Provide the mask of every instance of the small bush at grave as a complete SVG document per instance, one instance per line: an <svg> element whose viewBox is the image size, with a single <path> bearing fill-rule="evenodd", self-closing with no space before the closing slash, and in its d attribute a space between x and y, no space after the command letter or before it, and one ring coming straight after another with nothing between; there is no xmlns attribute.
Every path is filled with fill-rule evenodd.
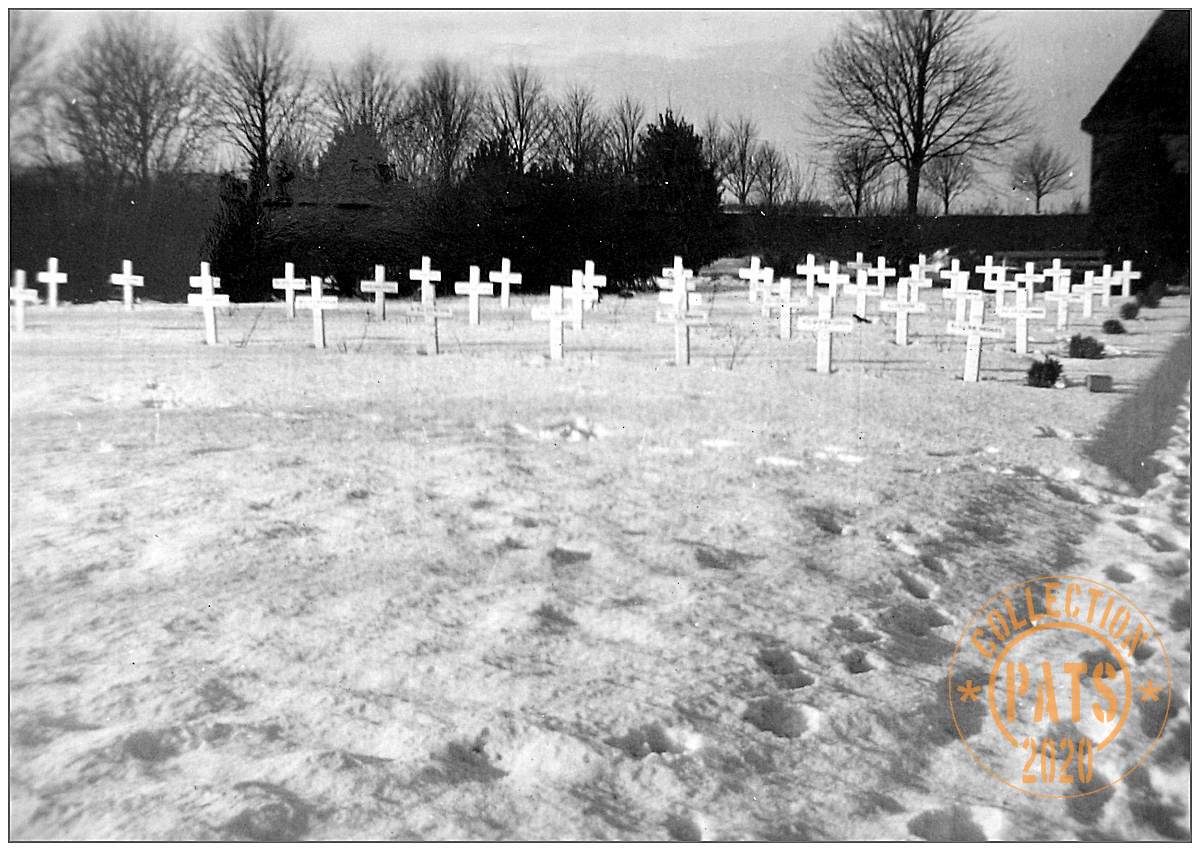
<svg viewBox="0 0 1200 851"><path fill-rule="evenodd" d="M1109 319L1104 322L1102 326L1103 333L1110 334L1122 334L1126 332L1126 329L1120 321L1116 319Z"/></svg>
<svg viewBox="0 0 1200 851"><path fill-rule="evenodd" d="M1137 292L1135 296L1139 305L1144 308L1151 309L1159 307L1161 299L1164 294L1164 288L1160 282L1156 282L1147 288Z"/></svg>
<svg viewBox="0 0 1200 851"><path fill-rule="evenodd" d="M1093 337L1085 337L1077 333L1070 339L1068 349L1068 356L1072 358L1085 359L1101 359L1104 355L1104 344L1098 341Z"/></svg>
<svg viewBox="0 0 1200 851"><path fill-rule="evenodd" d="M1048 357L1043 361L1038 361L1031 364L1027 374L1027 386L1047 388L1054 387L1062 371L1062 364L1053 357Z"/></svg>
<svg viewBox="0 0 1200 851"><path fill-rule="evenodd" d="M1120 318L1127 321L1137 318L1140 310L1139 303L1130 301L1125 303L1120 307L1119 312Z"/></svg>

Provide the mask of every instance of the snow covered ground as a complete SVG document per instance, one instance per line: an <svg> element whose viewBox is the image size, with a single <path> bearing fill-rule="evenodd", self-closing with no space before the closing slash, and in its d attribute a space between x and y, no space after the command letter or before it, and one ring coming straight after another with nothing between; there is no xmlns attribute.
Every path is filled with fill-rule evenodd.
<svg viewBox="0 0 1200 851"><path fill-rule="evenodd" d="M221 346L206 348L198 310L149 304L128 315L112 304L30 310L28 333L11 341L10 832L15 839L962 839L1177 838L1189 832L1190 724L1190 427L1185 398L1154 489L1139 496L1082 452L1113 409L1142 385L1177 338L1189 332L1189 298L1172 296L1111 338L1097 332L1105 313L1073 325L1117 347L1104 361L1064 361L1067 389L1025 387L1027 359L985 340L982 383L962 383L963 340L946 335L944 303L911 320L912 347L894 346L891 316L834 341L834 375L815 374L815 341L802 333L786 344L730 278L715 291L712 327L694 331L692 367L672 367L672 329L654 324L655 298L606 298L580 333L568 330L564 363L547 361L546 327L527 318L538 298L515 296L511 312L485 301L482 326L466 327L464 299L442 331L443 355L423 355L424 327L396 315L379 324L363 302L329 315L328 350L312 349L308 315L288 321L281 305L241 305L220 314ZM955 642L974 610L1002 586L1052 572L1080 574L1120 587L1159 627L1175 673L1170 723L1147 765L1106 793L1068 800L1031 799L985 775L956 736L946 705L946 670ZM1113 375L1116 393L1090 394L1080 383L1089 371ZM1032 324L1032 349L1062 351L1051 325Z"/></svg>

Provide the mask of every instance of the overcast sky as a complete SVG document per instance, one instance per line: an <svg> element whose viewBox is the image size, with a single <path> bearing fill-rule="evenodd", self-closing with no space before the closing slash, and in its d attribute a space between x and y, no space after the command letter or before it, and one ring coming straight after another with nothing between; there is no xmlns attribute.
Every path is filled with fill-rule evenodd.
<svg viewBox="0 0 1200 851"><path fill-rule="evenodd" d="M818 52L838 28L861 13L846 11L406 11L282 11L295 26L300 42L317 66L348 62L369 45L394 61L406 76L415 76L424 62L439 55L464 62L487 79L512 60L527 62L540 70L554 91L578 82L592 87L606 104L627 91L645 102L649 116L669 106L699 126L710 111L724 118L743 114L756 120L762 137L789 151L813 156L811 96ZM982 29L1011 61L1014 75L1048 141L1062 148L1078 165L1077 191L1052 199L1051 208L1064 207L1075 193L1085 198L1090 171L1090 144L1078 125L1151 25L1158 11L1024 10L986 13ZM234 11L159 11L144 13L162 20L199 47ZM60 31L60 45L67 48L104 12L49 12ZM993 197L1008 208L1011 195L996 174Z"/></svg>

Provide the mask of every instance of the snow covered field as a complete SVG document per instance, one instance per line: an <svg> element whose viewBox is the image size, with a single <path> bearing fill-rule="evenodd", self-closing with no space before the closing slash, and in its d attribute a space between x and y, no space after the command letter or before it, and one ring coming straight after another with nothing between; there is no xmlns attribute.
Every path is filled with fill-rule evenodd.
<svg viewBox="0 0 1200 851"><path fill-rule="evenodd" d="M932 313L911 318L912 347L892 344L892 316L834 340L833 375L814 373L815 341L802 333L786 344L730 278L716 292L711 327L693 332L691 368L672 367L672 328L653 324L655 298L605 298L582 332L567 331L565 362L547 362L546 327L527 318L541 298L515 296L511 312L485 300L482 326L466 327L464 299L442 331L442 356L423 355L424 327L392 314L379 324L361 302L329 315L328 350L313 350L309 317L287 320L282 305L241 305L220 314L221 346L206 348L198 310L149 304L128 315L113 304L30 310L28 333L11 341L10 833L16 839L960 839L1179 838L1189 831L1190 421L1182 410L1155 489L1140 497L1084 456L1083 447L1189 329L1189 298L1172 296L1112 338L1098 333L1106 312L1071 324L1119 350L1102 361L1064 361L1067 389L1026 388L1027 359L985 340L982 383L961 382L964 341L944 333L949 306L924 293ZM1003 585L1054 572L1089 576L1128 593L1160 630L1175 672L1170 723L1146 767L1104 793L1065 801L1029 798L987 776L958 739L946 707L946 670L955 642L974 610ZM1080 384L1088 371L1112 374L1117 393L1091 394ZM1031 349L1059 352L1051 324L1031 324ZM1139 707L1142 730L1156 730L1153 710Z"/></svg>

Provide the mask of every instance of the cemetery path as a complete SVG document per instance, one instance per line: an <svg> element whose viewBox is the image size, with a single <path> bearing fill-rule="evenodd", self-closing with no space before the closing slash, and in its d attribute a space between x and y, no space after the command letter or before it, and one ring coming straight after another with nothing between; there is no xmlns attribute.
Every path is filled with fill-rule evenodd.
<svg viewBox="0 0 1200 851"><path fill-rule="evenodd" d="M713 312L738 324L696 338L693 369L671 368L669 328L651 333L653 300L606 301L555 366L536 356L546 329L499 321L494 308L436 359L396 351L418 327L337 316L325 353L303 348L307 324L241 307L221 315L222 333L235 340L256 321L252 345L203 348L191 314L163 306L126 316L102 307L63 309L61 328L37 330L12 346L10 557L10 801L12 838L169 839L1033 839L1174 837L1188 826L1190 419L1181 409L1153 488L1137 495L1082 452L1120 397L1024 387L1021 357L991 348L981 385L958 382L962 350L934 332L944 313L914 320L915 347L896 349L886 328L864 326L836 345L833 376L813 373L813 341L779 342L755 308L718 293ZM1120 585L1159 627L1178 676L1168 727L1149 765L1102 796L1051 802L1024 797L981 772L958 739L946 705L946 666L970 614L1003 584L1066 572ZM1139 385L1187 324L1187 299L1171 298L1146 317L1105 367L1125 392ZM1142 709L1131 750L1157 727ZM959 712L968 735L983 718Z"/></svg>

